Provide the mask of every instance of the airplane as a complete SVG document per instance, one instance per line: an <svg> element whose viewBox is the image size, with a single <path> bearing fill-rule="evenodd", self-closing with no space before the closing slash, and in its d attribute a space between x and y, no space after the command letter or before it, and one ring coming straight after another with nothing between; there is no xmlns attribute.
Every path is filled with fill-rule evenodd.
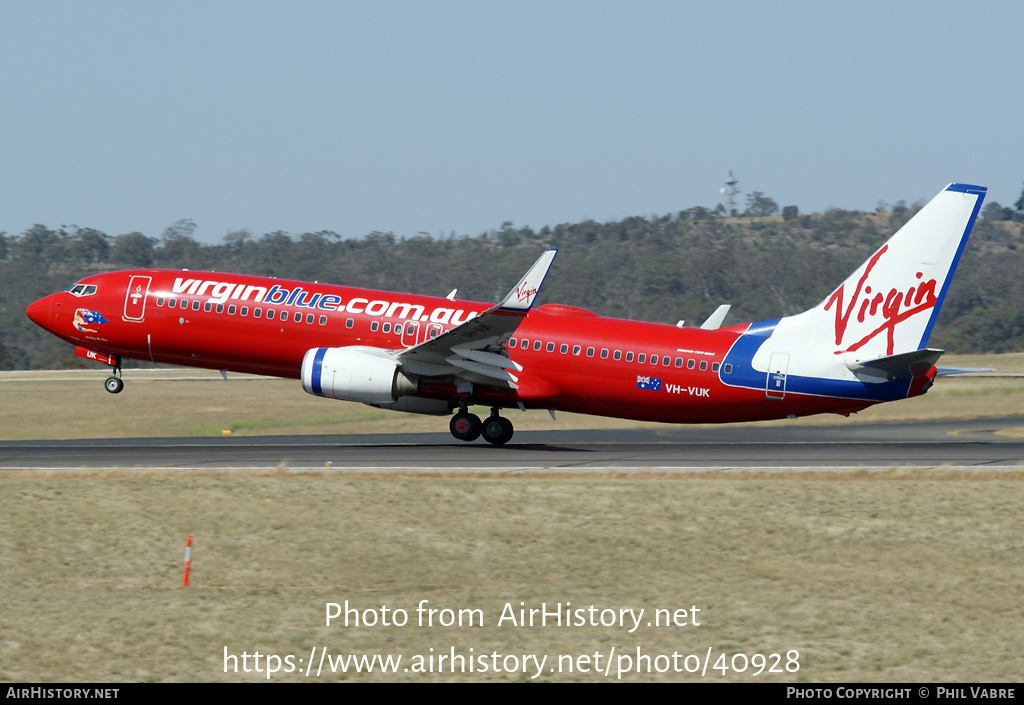
<svg viewBox="0 0 1024 705"><path fill-rule="evenodd" d="M75 346L75 354L108 365L113 371L104 383L108 393L122 392L121 362L130 359L264 375L299 379L308 394L407 412L450 416L449 430L456 439L501 445L513 438L513 425L502 409L542 409L669 423L735 422L794 417L828 412L848 415L875 404L925 394L940 371L935 365L943 351L925 347L988 189L954 182L941 191L818 305L800 314L723 328L724 305L700 328L608 318L578 307L556 304L534 305L557 250L546 250L500 303L489 304L456 299L457 289L444 298L234 274L150 269L97 273L29 305L26 315L38 325ZM491 407L484 421L469 410L471 406Z"/></svg>

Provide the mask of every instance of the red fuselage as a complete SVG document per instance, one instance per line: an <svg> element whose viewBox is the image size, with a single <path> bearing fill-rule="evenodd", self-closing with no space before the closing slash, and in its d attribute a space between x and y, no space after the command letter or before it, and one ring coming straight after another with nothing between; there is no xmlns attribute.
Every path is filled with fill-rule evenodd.
<svg viewBox="0 0 1024 705"><path fill-rule="evenodd" d="M47 330L82 349L76 352L95 359L124 358L298 379L303 356L310 348L364 346L398 352L441 334L488 309L489 304L441 298L242 275L168 270L136 270L100 274L83 279L71 290L46 297L30 305L28 317ZM522 366L516 389L475 384L471 402L503 407L541 408L634 419L682 423L743 421L863 408L868 403L826 396L795 393L769 395L761 388L731 384L727 355L742 335L742 327L708 330L606 318L573 306L545 305L532 309L506 344L510 359ZM422 390L422 397L443 398L451 392L441 379Z"/></svg>

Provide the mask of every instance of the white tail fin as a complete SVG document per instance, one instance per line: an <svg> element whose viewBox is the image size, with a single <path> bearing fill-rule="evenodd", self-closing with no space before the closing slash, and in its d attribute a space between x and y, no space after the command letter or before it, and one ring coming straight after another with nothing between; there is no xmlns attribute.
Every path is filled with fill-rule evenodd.
<svg viewBox="0 0 1024 705"><path fill-rule="evenodd" d="M938 194L823 301L816 307L799 315L781 319L775 336L833 349L835 354L854 353L862 360L915 351L925 347L987 190L983 187L953 183Z"/></svg>

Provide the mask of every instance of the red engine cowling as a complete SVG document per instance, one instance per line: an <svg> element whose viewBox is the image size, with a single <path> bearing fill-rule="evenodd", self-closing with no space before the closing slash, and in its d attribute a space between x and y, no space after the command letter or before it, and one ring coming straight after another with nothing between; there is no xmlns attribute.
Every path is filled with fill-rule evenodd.
<svg viewBox="0 0 1024 705"><path fill-rule="evenodd" d="M306 392L318 396L377 405L393 404L399 397L417 394L417 380L398 369L398 362L376 348L353 346L336 348L316 348L308 350L303 359L301 371L301 381Z"/></svg>

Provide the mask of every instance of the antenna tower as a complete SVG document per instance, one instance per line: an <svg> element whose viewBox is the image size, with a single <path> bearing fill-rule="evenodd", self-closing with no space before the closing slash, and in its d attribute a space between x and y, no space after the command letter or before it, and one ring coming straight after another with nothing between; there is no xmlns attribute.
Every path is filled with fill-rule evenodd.
<svg viewBox="0 0 1024 705"><path fill-rule="evenodd" d="M735 211L736 207L736 196L742 191L735 186L738 184L738 180L734 178L732 170L729 171L729 176L725 181L725 187L721 188L720 192L726 196L726 204L730 212Z"/></svg>

